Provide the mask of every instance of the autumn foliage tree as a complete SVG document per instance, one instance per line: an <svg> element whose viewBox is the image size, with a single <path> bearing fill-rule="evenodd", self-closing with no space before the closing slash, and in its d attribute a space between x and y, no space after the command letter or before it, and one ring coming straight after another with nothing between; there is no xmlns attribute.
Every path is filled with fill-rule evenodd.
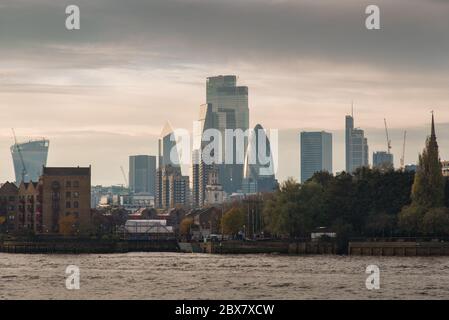
<svg viewBox="0 0 449 320"><path fill-rule="evenodd" d="M224 234L231 235L235 235L239 233L239 231L242 231L245 224L245 215L243 211L241 209L237 208L232 208L224 214L221 220L221 222Z"/></svg>

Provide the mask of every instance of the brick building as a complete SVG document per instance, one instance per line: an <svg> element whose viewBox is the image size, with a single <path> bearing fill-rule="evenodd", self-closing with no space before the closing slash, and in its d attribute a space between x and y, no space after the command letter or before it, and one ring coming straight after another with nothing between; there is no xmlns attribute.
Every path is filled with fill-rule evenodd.
<svg viewBox="0 0 449 320"><path fill-rule="evenodd" d="M65 217L72 215L77 222L73 227L82 232L91 226L91 211L90 207L91 187L91 167L44 167L43 172L39 182L41 185L43 198L42 209L42 222L45 230L51 233L59 233L59 229L60 221Z"/></svg>
<svg viewBox="0 0 449 320"><path fill-rule="evenodd" d="M31 230L35 232L39 232L42 227L42 219L41 213L42 205L41 203L42 199L39 195L39 182L21 182L18 191L18 204L15 219L15 230L25 230L23 229Z"/></svg>
<svg viewBox="0 0 449 320"><path fill-rule="evenodd" d="M18 189L15 184L10 182L6 182L0 186L0 223L7 231L15 229L15 216L17 208L18 202Z"/></svg>

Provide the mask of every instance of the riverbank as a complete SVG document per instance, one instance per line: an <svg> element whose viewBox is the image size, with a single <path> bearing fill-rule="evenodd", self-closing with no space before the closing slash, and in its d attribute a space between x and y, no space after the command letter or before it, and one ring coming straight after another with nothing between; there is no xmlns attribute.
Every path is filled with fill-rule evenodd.
<svg viewBox="0 0 449 320"><path fill-rule="evenodd" d="M222 254L274 254L297 255L330 255L345 254L352 256L449 256L449 242L427 241L423 242L415 241L349 241L347 251L338 250L336 243L332 242L308 241L290 241L286 240L268 241L235 241L209 242L180 242L174 240L95 240L61 239L27 241L7 240L0 243L0 253L57 254L122 253L135 252L170 252L193 253Z"/></svg>
<svg viewBox="0 0 449 320"><path fill-rule="evenodd" d="M5 241L0 243L0 252L9 253L22 253L39 254L43 253L52 254L70 254L93 253L116 253L139 252L179 252L178 242L174 240L142 241L107 241L99 240L95 241L89 240L59 240L57 241Z"/></svg>

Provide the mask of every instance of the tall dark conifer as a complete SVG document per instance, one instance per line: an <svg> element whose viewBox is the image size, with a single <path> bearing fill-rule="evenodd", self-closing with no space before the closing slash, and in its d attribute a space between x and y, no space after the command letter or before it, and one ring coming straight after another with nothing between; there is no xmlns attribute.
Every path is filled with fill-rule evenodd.
<svg viewBox="0 0 449 320"><path fill-rule="evenodd" d="M412 191L412 201L414 205L426 208L435 208L444 206L444 199L445 181L442 172L442 165L439 156L439 150L435 131L434 116L432 112L431 136L426 140L426 147L423 152L419 157L419 165L416 173Z"/></svg>

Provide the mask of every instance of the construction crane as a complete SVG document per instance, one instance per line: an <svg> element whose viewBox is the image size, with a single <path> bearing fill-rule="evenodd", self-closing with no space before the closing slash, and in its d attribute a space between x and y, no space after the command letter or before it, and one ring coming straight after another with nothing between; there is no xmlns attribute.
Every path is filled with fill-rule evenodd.
<svg viewBox="0 0 449 320"><path fill-rule="evenodd" d="M385 117L384 119L385 129L386 133L387 145L388 154L391 154L391 148L392 150L391 141L389 137L389 134L387 125L387 121Z"/></svg>
<svg viewBox="0 0 449 320"><path fill-rule="evenodd" d="M128 182L126 176L123 166L120 166L121 171L125 182L125 187L128 186Z"/></svg>
<svg viewBox="0 0 449 320"><path fill-rule="evenodd" d="M406 145L407 131L404 131L404 138L403 143L402 156L400 160L401 169L404 169L405 167L405 153Z"/></svg>
<svg viewBox="0 0 449 320"><path fill-rule="evenodd" d="M12 128L12 131L14 139L15 145L14 145L19 155L20 160L22 165L22 170L21 177L23 182L25 182L25 177L27 174L27 172L25 164L22 153L20 147L20 145L18 144L14 128Z"/></svg>

